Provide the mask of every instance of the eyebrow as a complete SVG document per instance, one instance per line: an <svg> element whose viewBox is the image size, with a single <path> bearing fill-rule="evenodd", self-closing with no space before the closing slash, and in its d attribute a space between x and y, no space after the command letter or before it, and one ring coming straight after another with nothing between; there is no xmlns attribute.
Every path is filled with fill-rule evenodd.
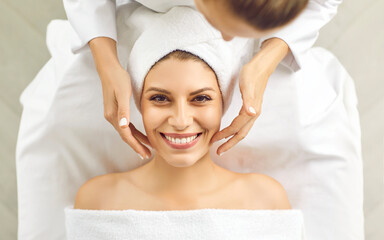
<svg viewBox="0 0 384 240"><path fill-rule="evenodd" d="M146 90L146 93L150 91L156 91L168 94L170 94L170 92L164 89L154 87L150 87L150 88Z"/></svg>
<svg viewBox="0 0 384 240"><path fill-rule="evenodd" d="M209 87L204 87L206 88L202 88L193 92L192 92L189 94L190 96L195 95L202 92L207 91L214 91L214 89ZM146 90L146 93L150 91L156 91L161 92L167 94L171 94L170 92L164 89L153 87L151 87Z"/></svg>

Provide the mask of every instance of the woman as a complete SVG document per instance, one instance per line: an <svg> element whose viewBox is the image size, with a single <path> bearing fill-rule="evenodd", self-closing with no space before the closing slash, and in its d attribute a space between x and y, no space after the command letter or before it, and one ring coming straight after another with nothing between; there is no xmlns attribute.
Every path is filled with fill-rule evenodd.
<svg viewBox="0 0 384 240"><path fill-rule="evenodd" d="M284 189L277 181L265 175L254 173L249 174L232 172L215 164L209 155L210 141L213 135L219 130L223 111L223 100L215 72L204 60L188 52L175 50L157 61L153 65L142 83L140 109L148 139L150 144L156 152L152 160L144 165L128 172L107 174L91 179L81 187L77 195L74 207L78 209L113 210L135 209L140 210L179 210L209 208L232 209L289 209L290 205Z"/></svg>
<svg viewBox="0 0 384 240"><path fill-rule="evenodd" d="M141 80L136 73L133 81L145 129L150 144L156 151L152 160L143 166L127 172L106 174L87 181L78 192L73 209L66 209L67 239L104 239L106 235L111 239L166 239L173 238L208 239L225 237L227 239L245 239L264 238L273 234L274 238L299 239L303 237L302 219L297 211L275 211L291 208L284 188L275 180L265 175L254 173L245 174L230 171L215 164L211 159L209 151L211 138L219 129L223 112L226 108L227 95L232 93L227 91L222 76L223 64L209 59L209 55L200 52L203 50L217 52L233 48L242 49L229 44L222 44L215 47L208 41L185 46L195 53L178 50L174 50L158 60L155 56L151 56L148 61L153 63L148 72ZM223 221L231 225L231 230L227 229ZM247 216L240 211L234 210L247 210ZM173 219L172 215L177 215L177 223ZM216 219L213 214L222 214ZM165 216L158 218L159 212ZM185 11L182 16L189 15ZM161 29L168 34L167 29ZM274 210L273 212L259 210Z"/></svg>

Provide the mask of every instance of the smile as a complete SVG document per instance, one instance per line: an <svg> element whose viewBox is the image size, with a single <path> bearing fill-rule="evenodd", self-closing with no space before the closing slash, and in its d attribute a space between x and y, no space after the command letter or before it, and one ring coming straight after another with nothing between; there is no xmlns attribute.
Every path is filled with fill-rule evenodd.
<svg viewBox="0 0 384 240"><path fill-rule="evenodd" d="M160 133L162 137L167 144L173 148L178 149L186 149L191 147L195 145L198 141L202 133L184 134L170 134Z"/></svg>

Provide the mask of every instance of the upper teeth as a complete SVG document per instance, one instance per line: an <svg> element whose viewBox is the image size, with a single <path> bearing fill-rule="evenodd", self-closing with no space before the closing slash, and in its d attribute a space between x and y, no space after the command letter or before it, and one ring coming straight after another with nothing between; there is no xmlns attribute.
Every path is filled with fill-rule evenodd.
<svg viewBox="0 0 384 240"><path fill-rule="evenodd" d="M184 138L175 138L165 135L165 138L169 141L176 144L184 144L188 143L192 141L196 138L198 134L195 135L190 137Z"/></svg>

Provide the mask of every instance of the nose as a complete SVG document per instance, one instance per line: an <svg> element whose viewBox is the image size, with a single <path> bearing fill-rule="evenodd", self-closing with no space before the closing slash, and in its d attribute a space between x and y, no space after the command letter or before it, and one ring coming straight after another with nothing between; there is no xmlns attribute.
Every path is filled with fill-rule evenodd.
<svg viewBox="0 0 384 240"><path fill-rule="evenodd" d="M222 32L221 31L222 38L226 41L231 41L234 37L228 35Z"/></svg>
<svg viewBox="0 0 384 240"><path fill-rule="evenodd" d="M168 123L177 130L183 130L187 128L188 126L192 125L193 121L193 117L190 110L189 111L188 107L186 103L181 103L177 105L176 105L172 114L168 119Z"/></svg>

